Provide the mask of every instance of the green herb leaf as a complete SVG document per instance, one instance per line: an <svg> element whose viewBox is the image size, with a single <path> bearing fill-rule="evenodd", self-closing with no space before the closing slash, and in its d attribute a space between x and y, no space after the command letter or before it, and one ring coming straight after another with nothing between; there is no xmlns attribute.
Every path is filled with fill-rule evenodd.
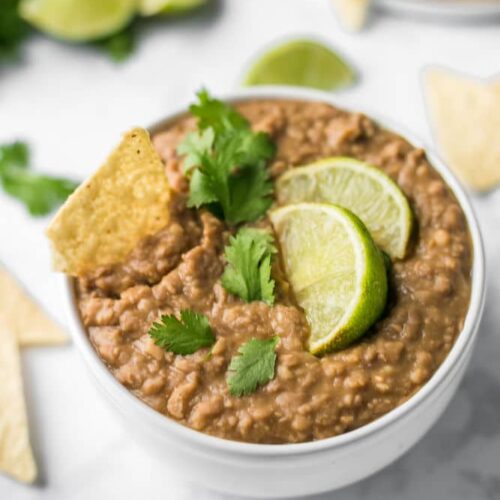
<svg viewBox="0 0 500 500"><path fill-rule="evenodd" d="M255 391L259 385L265 384L274 378L275 372L276 355L275 349L279 342L279 337L275 336L266 340L252 339L240 346L238 351L238 355L232 358L231 362L228 369L231 374L227 380L230 394L234 396L242 396L247 395Z"/></svg>
<svg viewBox="0 0 500 500"><path fill-rule="evenodd" d="M272 254L276 253L276 249L273 243L273 237L268 231L251 228L241 228L235 237L231 237L230 244L225 249L225 256L228 263L221 278L221 282L226 290L248 302L260 299L270 305L274 304L274 289L275 283L271 276L271 264Z"/></svg>
<svg viewBox="0 0 500 500"><path fill-rule="evenodd" d="M133 25L130 25L122 30L104 39L103 39L96 42L93 44L109 55L110 58L116 62L121 62L127 59L135 50L135 33Z"/></svg>
<svg viewBox="0 0 500 500"><path fill-rule="evenodd" d="M271 277L271 257L267 255L262 261L259 267L260 287L260 293L263 301L270 305L274 304L275 297L274 293L275 285L275 281Z"/></svg>
<svg viewBox="0 0 500 500"><path fill-rule="evenodd" d="M252 166L261 162L265 162L273 157L275 153L275 146L270 140L267 134L260 132L256 133L247 131L240 133L241 147L241 156L238 160L242 166Z"/></svg>
<svg viewBox="0 0 500 500"><path fill-rule="evenodd" d="M3 59L9 59L16 56L18 48L28 33L28 26L20 17L17 10L18 0L2 0L0 3L0 61Z"/></svg>
<svg viewBox="0 0 500 500"><path fill-rule="evenodd" d="M197 94L198 100L198 104L194 104L190 106L190 112L198 118L198 129L203 130L209 127L213 128L217 134L225 130L231 131L235 129L249 129L249 122L233 108L222 101L212 98L206 89L202 89Z"/></svg>
<svg viewBox="0 0 500 500"><path fill-rule="evenodd" d="M155 322L149 330L149 334L153 339L156 345L174 353L184 355L191 354L204 347L211 347L215 342L215 337L209 325L207 317L202 314L189 310L183 310L181 313L181 320L177 319L174 315L162 315L159 322Z"/></svg>
<svg viewBox="0 0 500 500"><path fill-rule="evenodd" d="M199 170L195 170L190 181L190 196L188 200L188 207L195 207L197 208L203 205L208 205L217 202L217 198L213 191L208 177Z"/></svg>
<svg viewBox="0 0 500 500"><path fill-rule="evenodd" d="M71 180L34 173L28 169L29 151L26 143L16 142L11 144L0 146L0 182L5 192L24 203L31 215L39 216L48 214L68 197L79 184Z"/></svg>
<svg viewBox="0 0 500 500"><path fill-rule="evenodd" d="M203 155L209 155L213 147L214 137L214 131L211 127L199 132L193 132L187 135L183 142L178 146L177 151L180 155L184 155L183 166L183 171L187 172L193 168L201 164Z"/></svg>
<svg viewBox="0 0 500 500"><path fill-rule="evenodd" d="M25 204L30 214L36 216L46 215L66 200L66 199L76 188L78 184L70 180L62 178L57 178L36 174L23 168L10 168L1 175L2 186L7 193L21 201Z"/></svg>
<svg viewBox="0 0 500 500"><path fill-rule="evenodd" d="M248 221L255 221L265 214L272 204L273 201L271 197L273 186L269 178L267 170L258 168L245 168L229 179L229 189L233 200L239 200L238 204L234 201L228 209L229 217L229 221L235 224Z"/></svg>
<svg viewBox="0 0 500 500"><path fill-rule="evenodd" d="M29 150L27 144L22 142L14 142L14 143L2 145L0 147L0 172L4 169L12 166L24 168L28 166L29 158Z"/></svg>
<svg viewBox="0 0 500 500"><path fill-rule="evenodd" d="M177 150L180 155L184 156L184 171L188 172L195 168L191 178L190 189L189 206L198 207L215 203L219 208L216 212L221 212L225 220L232 224L253 221L264 215L271 204L272 184L265 164L275 154L275 147L266 134L253 132L247 120L227 104L212 98L204 90L198 93L199 103L191 106L191 112L198 117L198 131L188 134Z"/></svg>

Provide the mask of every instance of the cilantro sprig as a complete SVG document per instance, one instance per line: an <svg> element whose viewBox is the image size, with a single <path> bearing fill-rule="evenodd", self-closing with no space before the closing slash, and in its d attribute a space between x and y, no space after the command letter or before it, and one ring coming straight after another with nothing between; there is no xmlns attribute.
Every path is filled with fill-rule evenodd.
<svg viewBox="0 0 500 500"><path fill-rule="evenodd" d="M275 349L279 342L279 337L275 336L271 338L262 340L253 338L240 346L238 350L238 355L232 358L229 368L230 375L227 380L229 391L231 395L240 397L251 393L255 391L259 385L264 385L274 378L275 373L276 355Z"/></svg>
<svg viewBox="0 0 500 500"><path fill-rule="evenodd" d="M198 102L190 107L191 113L198 118L198 130L187 135L184 141L178 146L178 153L184 157L184 171L191 175L190 184L190 193L188 205L192 207L211 206L215 212L221 213L226 221L231 224L254 221L265 214L272 202L272 184L265 164L274 156L275 148L269 137L261 132L253 132L248 121L229 105L210 96L206 90L198 92Z"/></svg>
<svg viewBox="0 0 500 500"><path fill-rule="evenodd" d="M181 320L177 319L174 315L162 315L159 321L154 323L148 332L155 344L164 349L174 353L184 355L191 354L204 347L211 347L215 342L215 337L210 327L207 317L202 314L187 309L180 312Z"/></svg>
<svg viewBox="0 0 500 500"><path fill-rule="evenodd" d="M24 203L30 214L37 216L45 215L49 213L66 199L74 190L78 184L74 181L63 178L44 175L35 173L28 169L29 159L29 150L27 145L20 141L0 146L0 183L6 193Z"/></svg>
<svg viewBox="0 0 500 500"><path fill-rule="evenodd" d="M275 283L271 276L271 267L272 255L277 252L273 242L273 236L269 231L252 228L241 228L235 236L230 238L230 243L225 249L225 257L227 261L227 265L221 278L221 283L226 290L248 302L260 299L269 305L273 304L275 299L274 292Z"/></svg>

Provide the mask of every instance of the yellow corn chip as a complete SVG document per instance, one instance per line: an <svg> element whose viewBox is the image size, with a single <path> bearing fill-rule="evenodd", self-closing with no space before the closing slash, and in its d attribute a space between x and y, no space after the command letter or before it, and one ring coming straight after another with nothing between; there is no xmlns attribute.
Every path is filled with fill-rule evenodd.
<svg viewBox="0 0 500 500"><path fill-rule="evenodd" d="M0 470L21 481L28 482L33 482L37 474L37 470L29 441L28 423L24 398L18 344L14 333L10 330L6 321L0 315L0 445Z"/></svg>
<svg viewBox="0 0 500 500"><path fill-rule="evenodd" d="M120 262L128 255L141 239L158 231L168 223L169 213L168 208L169 188L162 161L151 143L148 132L144 129L136 128L125 134L123 140L100 169L75 191L56 215L47 230L47 234L52 243L55 269L74 276L81 275L100 266Z"/></svg>
<svg viewBox="0 0 500 500"><path fill-rule="evenodd" d="M47 345L53 345L65 343L67 341L67 337L63 330L53 321L29 295L7 270L0 263L0 313L3 317L7 327L16 337L20 346Z"/></svg>
<svg viewBox="0 0 500 500"><path fill-rule="evenodd" d="M476 190L487 190L500 183L500 82L483 82L437 68L432 68L425 72L425 87L429 113L441 152L451 167L462 180Z"/></svg>
<svg viewBox="0 0 500 500"><path fill-rule="evenodd" d="M333 4L342 25L349 30L354 31L358 31L362 29L366 22L368 15L370 0L333 0Z"/></svg>

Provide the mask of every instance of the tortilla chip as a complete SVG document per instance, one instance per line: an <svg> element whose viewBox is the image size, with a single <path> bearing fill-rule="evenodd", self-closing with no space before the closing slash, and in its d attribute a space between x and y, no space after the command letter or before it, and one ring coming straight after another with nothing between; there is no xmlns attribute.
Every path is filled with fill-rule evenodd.
<svg viewBox="0 0 500 500"><path fill-rule="evenodd" d="M500 183L500 82L482 82L433 67L425 72L425 87L429 114L442 154L461 180L476 190L489 190Z"/></svg>
<svg viewBox="0 0 500 500"><path fill-rule="evenodd" d="M369 8L370 4L370 0L333 0L334 7L337 13L341 23L344 27L352 31L358 31L362 29L367 21Z"/></svg>
<svg viewBox="0 0 500 500"><path fill-rule="evenodd" d="M147 131L139 127L125 134L121 143L97 172L74 192L56 215L46 232L52 243L55 269L74 276L82 275L101 266L120 262L128 255L142 238L157 232L167 224L169 216L168 206L169 196L169 188L162 161L152 144Z"/></svg>
<svg viewBox="0 0 500 500"><path fill-rule="evenodd" d="M64 332L41 308L29 295L7 270L0 263L0 313L3 317L7 327L16 337L20 346L47 345L56 345L65 343L68 339Z"/></svg>
<svg viewBox="0 0 500 500"><path fill-rule="evenodd" d="M18 344L15 335L9 328L6 321L0 316L0 446L0 469L18 480L26 482L33 482L37 474L37 469L29 441L28 425L23 390Z"/></svg>

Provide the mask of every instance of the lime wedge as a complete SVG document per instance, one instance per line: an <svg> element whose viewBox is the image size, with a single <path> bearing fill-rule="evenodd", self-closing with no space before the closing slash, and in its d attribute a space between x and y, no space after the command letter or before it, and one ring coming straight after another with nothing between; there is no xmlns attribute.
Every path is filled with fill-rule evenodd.
<svg viewBox="0 0 500 500"><path fill-rule="evenodd" d="M408 201L395 182L379 169L355 159L340 157L322 159L312 164L290 170L279 178L276 185L276 194L280 205L303 202L323 202L337 204L354 212L365 224L377 245L393 258L403 258L406 254L411 234L413 217Z"/></svg>
<svg viewBox="0 0 500 500"><path fill-rule="evenodd" d="M90 41L108 36L122 29L128 24L135 13L137 5L137 0L21 0L19 7L19 12L24 19L40 30L58 38L71 41Z"/></svg>
<svg viewBox="0 0 500 500"><path fill-rule="evenodd" d="M285 270L298 304L304 309L310 328L309 350L317 355L345 347L364 334L382 313L386 302L387 290L387 281L383 257L362 222L351 212L335 205L312 203L301 203L276 209L269 215L279 241Z"/></svg>
<svg viewBox="0 0 500 500"><path fill-rule="evenodd" d="M309 351L317 355L345 347L364 334L378 318L384 309L387 293L387 279L382 254L375 245L368 231L360 220L346 209L333 205L310 203L302 203L276 209L269 214L278 238L284 267L298 304L303 308L310 327Z"/></svg>
<svg viewBox="0 0 500 500"><path fill-rule="evenodd" d="M174 14L186 12L190 10L195 9L205 4L208 0L139 0L139 5L138 9L140 14L143 16L150 16L158 14Z"/></svg>
<svg viewBox="0 0 500 500"><path fill-rule="evenodd" d="M247 86L280 84L315 88L325 90L336 90L351 85L355 80L355 73L345 61L329 48L317 42L306 40L294 40L273 48L260 57L258 61L254 63L244 79L243 84Z"/></svg>

